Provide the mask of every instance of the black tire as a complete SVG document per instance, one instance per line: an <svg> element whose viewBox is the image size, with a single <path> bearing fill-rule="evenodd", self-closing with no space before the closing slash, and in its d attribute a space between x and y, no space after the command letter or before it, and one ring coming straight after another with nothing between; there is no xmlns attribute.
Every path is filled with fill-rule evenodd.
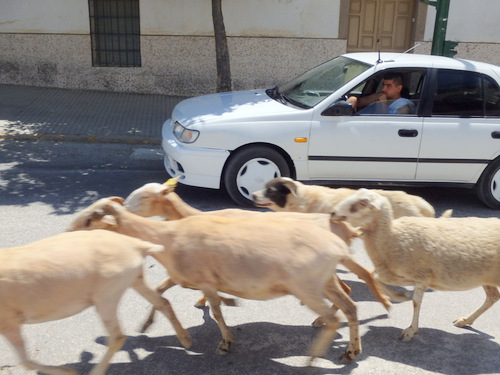
<svg viewBox="0 0 500 375"><path fill-rule="evenodd" d="M290 168L284 157L277 151L265 146L252 146L237 152L231 157L226 166L223 178L223 183L226 191L231 198L238 204L244 206L253 206L251 198L252 193L263 188L268 181L276 177L290 177Z"/></svg>
<svg viewBox="0 0 500 375"><path fill-rule="evenodd" d="M477 183L475 188L478 198L485 204L491 208L496 209L500 209L500 159L497 159L488 166L483 173L481 177Z"/></svg>

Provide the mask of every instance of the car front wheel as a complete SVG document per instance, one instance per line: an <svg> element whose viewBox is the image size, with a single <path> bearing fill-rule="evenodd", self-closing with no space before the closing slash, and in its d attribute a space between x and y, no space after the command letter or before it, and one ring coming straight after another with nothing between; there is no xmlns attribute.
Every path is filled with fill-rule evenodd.
<svg viewBox="0 0 500 375"><path fill-rule="evenodd" d="M240 205L247 206L252 206L251 194L256 191L264 188L265 184L270 180L277 177L290 177L290 169L284 157L277 151L265 146L255 146L238 151L228 162L223 179L225 189L231 198Z"/></svg>
<svg viewBox="0 0 500 375"><path fill-rule="evenodd" d="M481 177L477 184L476 188L476 192L480 200L488 206L495 209L500 209L500 158L488 166Z"/></svg>

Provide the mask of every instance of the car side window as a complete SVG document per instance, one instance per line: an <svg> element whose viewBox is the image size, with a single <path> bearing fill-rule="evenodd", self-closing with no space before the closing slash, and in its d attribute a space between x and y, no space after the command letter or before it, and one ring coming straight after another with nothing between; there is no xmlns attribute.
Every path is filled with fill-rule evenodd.
<svg viewBox="0 0 500 375"><path fill-rule="evenodd" d="M493 117L500 117L500 89L498 85L492 78L485 76L483 80L484 84L485 108L485 112L486 116Z"/></svg>
<svg viewBox="0 0 500 375"><path fill-rule="evenodd" d="M390 114L396 116L414 116L417 114L420 101L420 96L425 76L426 69L390 69L376 74L349 91L345 96L355 109L355 115L363 116L384 115ZM384 84L384 78L391 74L400 76L402 80L403 88L400 93L402 99L399 102L407 103L408 111L402 111L390 112L391 103L395 102L397 98L392 98L381 96ZM399 103L395 103L396 108Z"/></svg>
<svg viewBox="0 0 500 375"><path fill-rule="evenodd" d="M432 110L432 115L456 116L461 117L483 117L483 105L481 79L481 75L477 73L464 71L438 70L437 75L437 83Z"/></svg>

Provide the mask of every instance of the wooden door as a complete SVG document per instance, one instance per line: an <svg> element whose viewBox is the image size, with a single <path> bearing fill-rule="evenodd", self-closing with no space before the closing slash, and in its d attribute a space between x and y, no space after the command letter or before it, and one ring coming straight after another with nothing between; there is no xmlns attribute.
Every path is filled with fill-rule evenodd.
<svg viewBox="0 0 500 375"><path fill-rule="evenodd" d="M350 0L347 45L347 52L378 51L377 41L380 40L380 50L388 52L402 52L412 47L412 26L414 22L414 18L415 0Z"/></svg>

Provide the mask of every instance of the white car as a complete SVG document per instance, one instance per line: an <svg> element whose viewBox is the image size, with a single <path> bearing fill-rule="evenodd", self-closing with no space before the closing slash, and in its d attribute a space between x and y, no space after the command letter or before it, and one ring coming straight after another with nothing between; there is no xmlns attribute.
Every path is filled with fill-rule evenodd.
<svg viewBox="0 0 500 375"><path fill-rule="evenodd" d="M225 188L232 199L242 205L251 205L251 193L263 188L266 182L274 177L285 176L315 184L372 185L376 184L421 185L451 185L476 188L478 197L489 207L500 209L500 67L478 62L438 56L385 53L353 53L337 57L274 89L220 93L187 99L179 103L163 126L162 133L166 169L171 176L180 176L180 182L188 185L216 189ZM401 74L404 81L404 95L414 103L414 112L409 114L369 114L362 111L355 112L350 99L380 92L384 75L389 72Z"/></svg>

